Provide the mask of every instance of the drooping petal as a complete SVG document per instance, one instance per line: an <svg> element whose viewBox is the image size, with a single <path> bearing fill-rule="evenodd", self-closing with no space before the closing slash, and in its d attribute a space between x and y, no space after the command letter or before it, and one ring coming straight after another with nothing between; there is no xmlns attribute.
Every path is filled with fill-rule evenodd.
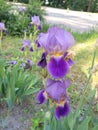
<svg viewBox="0 0 98 130"><path fill-rule="evenodd" d="M68 63L61 57L52 57L48 63L47 66L48 71L52 77L57 78L62 78L68 73L69 69Z"/></svg>
<svg viewBox="0 0 98 130"><path fill-rule="evenodd" d="M30 52L33 52L33 48L31 47L29 48Z"/></svg>
<svg viewBox="0 0 98 130"><path fill-rule="evenodd" d="M37 27L40 32L41 29L41 25L38 25Z"/></svg>
<svg viewBox="0 0 98 130"><path fill-rule="evenodd" d="M61 102L60 101L62 97L67 98L66 89L68 86L68 81L66 80L56 80L48 79L46 83L46 89L45 89L47 94L48 94L49 97L57 102Z"/></svg>
<svg viewBox="0 0 98 130"><path fill-rule="evenodd" d="M32 27L32 23L29 23L28 27L31 28Z"/></svg>
<svg viewBox="0 0 98 130"><path fill-rule="evenodd" d="M21 51L24 51L25 49L25 47L23 47L22 46Z"/></svg>
<svg viewBox="0 0 98 130"><path fill-rule="evenodd" d="M35 44L37 44L38 49L40 46L40 44L38 40L35 40Z"/></svg>
<svg viewBox="0 0 98 130"><path fill-rule="evenodd" d="M45 96L43 95L44 91L45 90L41 90L37 95L36 98L39 103L40 104L41 104L45 102Z"/></svg>
<svg viewBox="0 0 98 130"><path fill-rule="evenodd" d="M69 115L70 111L70 107L68 103L66 102L64 106L65 107L61 106L56 107L55 111L54 111L56 119L58 120L62 117L65 117Z"/></svg>
<svg viewBox="0 0 98 130"><path fill-rule="evenodd" d="M48 55L45 53L43 53L41 59L38 63L37 65L43 68L45 68L47 65L46 56Z"/></svg>
<svg viewBox="0 0 98 130"><path fill-rule="evenodd" d="M74 65L74 61L71 59L70 59L67 61L69 65L70 66Z"/></svg>

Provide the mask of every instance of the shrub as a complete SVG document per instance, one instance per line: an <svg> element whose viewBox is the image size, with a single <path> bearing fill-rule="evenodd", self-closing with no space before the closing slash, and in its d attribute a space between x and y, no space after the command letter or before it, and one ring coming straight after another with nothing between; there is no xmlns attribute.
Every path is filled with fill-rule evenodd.
<svg viewBox="0 0 98 130"><path fill-rule="evenodd" d="M8 20L9 16L9 14L10 6L6 4L7 3L3 0L0 0L0 22L3 21L4 21Z"/></svg>
<svg viewBox="0 0 98 130"><path fill-rule="evenodd" d="M23 7L21 5L17 10L16 7L10 6L3 0L0 0L0 21L4 22L6 26L6 27L11 35L17 35L21 36L23 33L25 28L28 28L29 22L30 24L31 18L32 16L37 15L42 19L44 18L42 17L44 12L41 8L41 2L39 1L35 2L37 1L31 1L30 4L25 5L23 5L27 7L26 8L25 13L21 12L19 12L19 8Z"/></svg>

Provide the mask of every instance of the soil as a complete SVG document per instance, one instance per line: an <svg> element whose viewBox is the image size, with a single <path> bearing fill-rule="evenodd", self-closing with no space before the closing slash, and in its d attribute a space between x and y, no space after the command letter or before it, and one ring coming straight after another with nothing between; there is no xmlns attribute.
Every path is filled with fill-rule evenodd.
<svg viewBox="0 0 98 130"><path fill-rule="evenodd" d="M12 111L8 111L10 110L3 104L0 105L0 130L30 130L31 124L31 119L33 118L34 114L36 111L36 109L37 108L39 108L39 105L36 104L36 107L35 109L34 105L35 107L34 103L29 102L31 101L24 101L26 102L22 102L24 103L20 105L15 105L15 106ZM34 102L34 100L32 100L33 102Z"/></svg>

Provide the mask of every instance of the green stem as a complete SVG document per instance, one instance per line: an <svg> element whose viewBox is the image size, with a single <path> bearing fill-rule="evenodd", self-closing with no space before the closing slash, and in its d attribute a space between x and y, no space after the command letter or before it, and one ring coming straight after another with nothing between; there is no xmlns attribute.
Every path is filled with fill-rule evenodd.
<svg viewBox="0 0 98 130"><path fill-rule="evenodd" d="M2 37L3 35L1 30L0 35L0 51L2 47L2 44L1 46L2 43Z"/></svg>

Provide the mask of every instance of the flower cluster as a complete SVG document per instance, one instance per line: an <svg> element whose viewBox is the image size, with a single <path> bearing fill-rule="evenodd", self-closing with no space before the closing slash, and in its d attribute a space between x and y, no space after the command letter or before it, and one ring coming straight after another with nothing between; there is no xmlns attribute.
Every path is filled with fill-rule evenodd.
<svg viewBox="0 0 98 130"><path fill-rule="evenodd" d="M32 52L33 52L33 48L32 48L30 40L24 40L22 41L23 45L21 49L22 52L23 50L24 52L25 48L29 48L29 51Z"/></svg>
<svg viewBox="0 0 98 130"><path fill-rule="evenodd" d="M43 68L47 68L48 73L50 74L52 78L51 79L47 79L45 87L45 89L41 90L37 95L37 99L40 104L45 102L48 98L49 99L55 103L56 105L55 111L54 111L56 119L58 120L61 118L59 117L64 117L68 115L70 111L69 103L68 100L67 91L66 91L69 85L70 85L69 81L64 79L64 78L68 73L71 65L72 66L74 63L73 59L72 61L73 56L72 51L71 53L68 49L74 44L74 39L72 35L68 32L63 29L56 27L50 27L52 28L48 29L47 33L40 33L36 41L36 43L44 49L44 51L42 55L41 59L38 63L38 67L39 66ZM49 56L48 60L47 62L47 56Z"/></svg>
<svg viewBox="0 0 98 130"><path fill-rule="evenodd" d="M20 66L22 68L27 69L31 69L33 64L33 62L29 59L27 59L27 60L21 63ZM18 61L14 60L11 60L10 63L11 66L16 65Z"/></svg>
<svg viewBox="0 0 98 130"><path fill-rule="evenodd" d="M35 14L32 18L32 22L29 24L32 25L34 24L37 28L38 30L42 30L41 29L40 19L39 16L35 16Z"/></svg>

